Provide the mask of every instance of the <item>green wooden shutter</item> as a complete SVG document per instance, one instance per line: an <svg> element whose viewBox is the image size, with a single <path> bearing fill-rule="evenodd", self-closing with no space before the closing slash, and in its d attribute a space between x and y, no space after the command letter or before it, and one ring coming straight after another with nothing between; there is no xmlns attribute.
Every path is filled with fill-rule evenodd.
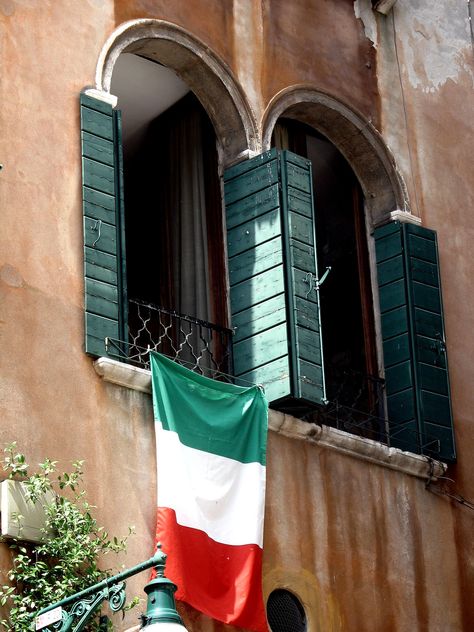
<svg viewBox="0 0 474 632"><path fill-rule="evenodd" d="M83 188L84 263L85 277L85 351L95 356L106 355L105 337L122 341L126 340L126 302L123 209L123 186L120 114L105 102L80 94Z"/></svg>
<svg viewBox="0 0 474 632"><path fill-rule="evenodd" d="M306 403L321 403L325 398L325 393L318 296L315 286L317 275L311 165L309 161L286 151L273 150L230 168L224 176L232 325L235 329L234 344L234 376L265 386L267 398L272 403L286 403L290 406Z"/></svg>
<svg viewBox="0 0 474 632"><path fill-rule="evenodd" d="M389 426L392 444L403 449L419 452L446 460L455 460L455 450L447 361L444 340L444 327L436 233L426 228L406 223L393 222L376 229L375 236L385 372Z"/></svg>

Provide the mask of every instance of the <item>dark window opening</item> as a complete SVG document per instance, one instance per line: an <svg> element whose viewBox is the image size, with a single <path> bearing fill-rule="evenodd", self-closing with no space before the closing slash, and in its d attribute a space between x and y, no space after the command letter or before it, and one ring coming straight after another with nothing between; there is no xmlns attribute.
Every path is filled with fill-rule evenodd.
<svg viewBox="0 0 474 632"><path fill-rule="evenodd" d="M132 155L127 157L124 169L127 264L127 282L129 296L152 302L165 308L223 325L226 321L225 298L222 214L217 166L216 141L212 126L205 112L194 95L190 93L150 123L148 130L142 143Z"/></svg>
<svg viewBox="0 0 474 632"><path fill-rule="evenodd" d="M135 139L131 150L124 144L124 171L126 258L130 355L138 354L138 359L142 362L141 352L149 346L186 363L192 368L212 369L228 372L230 368L230 332L226 330L227 313L222 209L215 134L211 122L195 95L190 92L150 122L139 144Z"/></svg>
<svg viewBox="0 0 474 632"><path fill-rule="evenodd" d="M267 603L267 619L272 632L305 632L307 628L306 617L303 607L299 600L289 591L282 589L277 589L272 592L269 597Z"/></svg>

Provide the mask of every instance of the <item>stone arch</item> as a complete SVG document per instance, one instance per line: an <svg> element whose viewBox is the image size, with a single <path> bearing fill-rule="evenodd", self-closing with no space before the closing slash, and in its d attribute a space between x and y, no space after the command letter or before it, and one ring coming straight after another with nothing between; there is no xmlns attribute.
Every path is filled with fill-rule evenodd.
<svg viewBox="0 0 474 632"><path fill-rule="evenodd" d="M393 156L380 135L370 122L359 113L331 96L305 86L294 86L278 93L269 104L263 117L263 149L269 149L274 125L279 117L284 116L306 123L322 133L339 149L351 166L361 185L366 201L366 210L373 226L389 218L392 211L404 211L408 216L409 208L406 188L402 178L396 167Z"/></svg>
<svg viewBox="0 0 474 632"><path fill-rule="evenodd" d="M254 152L259 151L261 147L255 118L242 89L234 78L230 69L208 46L184 29L172 23L156 19L141 19L127 22L118 27L107 40L100 54L96 70L96 89L109 94L113 67L119 55L125 52L138 54L160 63L172 69L186 82L205 108L214 126L222 154L224 165L228 165Z"/></svg>

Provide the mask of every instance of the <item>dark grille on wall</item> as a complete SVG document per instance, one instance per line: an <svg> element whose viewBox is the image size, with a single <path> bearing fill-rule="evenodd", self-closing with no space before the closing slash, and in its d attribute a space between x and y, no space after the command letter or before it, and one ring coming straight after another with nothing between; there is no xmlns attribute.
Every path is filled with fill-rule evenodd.
<svg viewBox="0 0 474 632"><path fill-rule="evenodd" d="M296 597L289 591L282 589L277 589L270 594L267 603L267 617L272 632L305 632L307 627L306 622L306 616L302 605Z"/></svg>

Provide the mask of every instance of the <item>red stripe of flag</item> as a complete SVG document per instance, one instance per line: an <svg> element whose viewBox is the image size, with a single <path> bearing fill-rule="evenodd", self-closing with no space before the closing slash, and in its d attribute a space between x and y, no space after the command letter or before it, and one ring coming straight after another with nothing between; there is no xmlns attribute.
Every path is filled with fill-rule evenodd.
<svg viewBox="0 0 474 632"><path fill-rule="evenodd" d="M182 526L177 523L175 511L168 508L158 508L157 521L157 541L162 543L163 551L169 554L166 566L166 576L178 586L176 598L185 602L214 619L236 626L260 632L269 632L263 602L261 579L262 575L262 550L257 544L239 545L229 545L216 542L201 530Z"/></svg>

